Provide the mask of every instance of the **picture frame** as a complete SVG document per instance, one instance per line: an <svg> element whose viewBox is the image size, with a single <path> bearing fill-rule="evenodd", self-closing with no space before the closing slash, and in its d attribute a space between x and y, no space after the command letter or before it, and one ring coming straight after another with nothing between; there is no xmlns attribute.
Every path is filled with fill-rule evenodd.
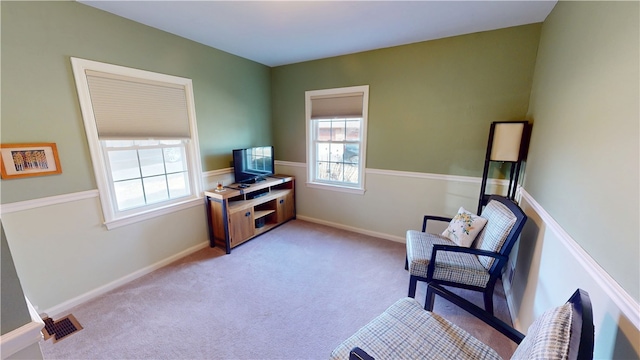
<svg viewBox="0 0 640 360"><path fill-rule="evenodd" d="M57 147L55 143L25 143L23 144L0 144L0 177L3 179L10 179L50 175L62 173Z"/></svg>

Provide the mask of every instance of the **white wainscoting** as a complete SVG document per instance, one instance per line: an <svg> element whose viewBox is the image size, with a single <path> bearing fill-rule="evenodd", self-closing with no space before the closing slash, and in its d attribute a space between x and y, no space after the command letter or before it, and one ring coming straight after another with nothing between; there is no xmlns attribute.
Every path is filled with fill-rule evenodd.
<svg viewBox="0 0 640 360"><path fill-rule="evenodd" d="M144 268L127 275L83 294L52 307L45 309L44 313L53 318L62 315L70 309L76 306L95 298L132 281L150 273L195 252L205 248L209 245L209 242L204 242L164 259Z"/></svg>
<svg viewBox="0 0 640 360"><path fill-rule="evenodd" d="M564 303L577 288L581 288L589 293L593 307L595 330L595 349L594 358L640 358L640 344L637 340L640 336L640 306L550 215L525 189L519 189L520 197L520 205L529 218L520 241L512 256L514 273L511 281L505 275L504 286L514 326L525 334L531 322L546 310Z"/></svg>
<svg viewBox="0 0 640 360"><path fill-rule="evenodd" d="M306 163L277 161L276 166L278 172L295 176L296 180L296 202L297 218L304 220L399 242L404 242L406 231L410 229L420 229L424 214L455 215L461 206L475 212L478 202L481 178L473 177L373 169L366 169L365 193L363 195L316 189L306 186ZM503 180L491 180L488 185L488 190L498 192L504 189L507 182Z"/></svg>
<svg viewBox="0 0 640 360"><path fill-rule="evenodd" d="M97 192L83 192L11 204L2 208L2 219L17 272L25 292L39 313L45 312L53 316L73 306L185 256L208 245L204 200L199 205L117 229L107 230L104 225Z"/></svg>

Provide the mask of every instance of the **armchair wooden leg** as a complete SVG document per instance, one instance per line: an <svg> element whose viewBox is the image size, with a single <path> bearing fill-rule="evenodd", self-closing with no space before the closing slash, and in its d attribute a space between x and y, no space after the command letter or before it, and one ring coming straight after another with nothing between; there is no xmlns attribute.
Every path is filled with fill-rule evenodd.
<svg viewBox="0 0 640 360"><path fill-rule="evenodd" d="M493 315L493 291L485 291L484 293L484 297L485 309L489 314Z"/></svg>
<svg viewBox="0 0 640 360"><path fill-rule="evenodd" d="M415 298L415 295L418 278L412 275L410 277L410 281L408 295L410 297Z"/></svg>

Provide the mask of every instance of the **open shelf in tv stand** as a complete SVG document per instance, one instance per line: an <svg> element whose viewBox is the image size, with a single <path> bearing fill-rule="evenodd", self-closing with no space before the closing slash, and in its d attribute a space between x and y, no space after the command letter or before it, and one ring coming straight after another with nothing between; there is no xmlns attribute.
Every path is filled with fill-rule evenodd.
<svg viewBox="0 0 640 360"><path fill-rule="evenodd" d="M205 192L205 196L210 243L211 247L219 246L229 254L233 248L295 217L295 181L293 177L284 175L277 175L252 184L245 188L240 188L238 184L231 184L220 192L213 190Z"/></svg>

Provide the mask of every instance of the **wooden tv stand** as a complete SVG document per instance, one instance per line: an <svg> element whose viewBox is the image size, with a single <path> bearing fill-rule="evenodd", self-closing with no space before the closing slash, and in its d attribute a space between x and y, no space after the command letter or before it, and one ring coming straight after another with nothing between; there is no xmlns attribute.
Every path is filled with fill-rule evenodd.
<svg viewBox="0 0 640 360"><path fill-rule="evenodd" d="M225 249L226 253L230 253L232 248L241 244L295 217L295 209L294 178L286 175L275 175L262 181L251 184L245 188L241 188L239 184L232 184L225 187L223 191L210 190L205 192L205 197L210 243L211 248L217 246Z"/></svg>

